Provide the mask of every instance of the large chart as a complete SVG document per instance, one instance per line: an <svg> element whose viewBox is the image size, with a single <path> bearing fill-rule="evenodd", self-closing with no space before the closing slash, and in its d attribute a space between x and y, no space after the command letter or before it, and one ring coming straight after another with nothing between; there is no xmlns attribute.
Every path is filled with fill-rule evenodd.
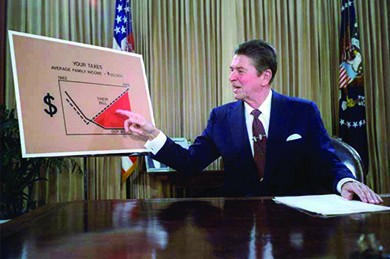
<svg viewBox="0 0 390 259"><path fill-rule="evenodd" d="M23 157L64 156L77 155L118 154L144 152L144 140L125 134L123 127L125 118L115 113L117 109L129 110L142 114L145 118L154 123L153 114L142 57L136 54L67 41L23 33L10 31L9 35L19 123L21 137Z"/></svg>
<svg viewBox="0 0 390 259"><path fill-rule="evenodd" d="M82 134L86 135L95 134L122 134L124 119L114 114L117 109L131 110L129 96L129 88L115 85L106 85L94 83L77 82L64 80L59 80L62 110L63 111L65 131L67 135L73 135ZM52 114L55 110L51 112L49 107L48 114ZM83 92L80 93L79 89L83 89Z"/></svg>

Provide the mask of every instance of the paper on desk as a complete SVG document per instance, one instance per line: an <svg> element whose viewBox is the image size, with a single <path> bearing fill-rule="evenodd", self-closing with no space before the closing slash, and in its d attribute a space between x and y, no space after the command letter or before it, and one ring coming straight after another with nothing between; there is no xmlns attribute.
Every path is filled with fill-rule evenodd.
<svg viewBox="0 0 390 259"><path fill-rule="evenodd" d="M327 195L322 195L300 196L276 197L273 198L274 201L294 208L301 209L314 213L326 216L342 215L347 214L359 213L366 212L374 212L390 210L390 207L365 203L360 201L352 200L352 201L345 199L338 195L334 194Z"/></svg>

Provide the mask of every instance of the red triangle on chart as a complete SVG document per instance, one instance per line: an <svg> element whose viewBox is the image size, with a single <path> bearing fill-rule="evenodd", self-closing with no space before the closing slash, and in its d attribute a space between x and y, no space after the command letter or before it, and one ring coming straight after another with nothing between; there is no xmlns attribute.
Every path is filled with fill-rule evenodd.
<svg viewBox="0 0 390 259"><path fill-rule="evenodd" d="M127 118L118 114L116 114L116 110L119 109L127 110L131 110L130 106L130 102L128 92L125 93L125 94L120 97L106 109L100 114L94 118L94 121L99 125L105 128L119 129L123 129L124 123L124 122Z"/></svg>

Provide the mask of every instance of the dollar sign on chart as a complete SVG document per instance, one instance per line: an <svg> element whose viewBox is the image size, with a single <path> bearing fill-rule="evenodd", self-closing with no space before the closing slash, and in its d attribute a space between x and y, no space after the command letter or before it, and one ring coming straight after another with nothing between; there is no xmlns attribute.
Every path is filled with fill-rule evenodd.
<svg viewBox="0 0 390 259"><path fill-rule="evenodd" d="M52 117L53 117L53 115L57 113L57 107L53 104L50 102L56 98L52 97L48 92L46 96L44 96L43 100L45 104L47 104L49 109L44 109L44 111Z"/></svg>

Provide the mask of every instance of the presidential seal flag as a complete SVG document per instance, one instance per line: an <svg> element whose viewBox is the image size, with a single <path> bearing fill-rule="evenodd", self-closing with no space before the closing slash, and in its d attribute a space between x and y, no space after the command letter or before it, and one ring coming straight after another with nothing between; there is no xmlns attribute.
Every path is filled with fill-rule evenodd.
<svg viewBox="0 0 390 259"><path fill-rule="evenodd" d="M366 130L365 99L364 89L363 66L360 41L359 39L358 26L356 19L354 0L342 0L341 13L340 42L340 55L339 78L339 89L340 93L339 106L339 135L343 141L351 145L360 155L364 163L366 169L368 166L367 135Z"/></svg>
<svg viewBox="0 0 390 259"><path fill-rule="evenodd" d="M114 25L113 48L119 50L130 52L134 52L134 40L132 28L132 21L131 4L130 0L116 0L115 9ZM135 170L138 161L136 156L125 156L121 158L122 164L121 175L122 173L121 179L122 185L130 175L132 175Z"/></svg>

